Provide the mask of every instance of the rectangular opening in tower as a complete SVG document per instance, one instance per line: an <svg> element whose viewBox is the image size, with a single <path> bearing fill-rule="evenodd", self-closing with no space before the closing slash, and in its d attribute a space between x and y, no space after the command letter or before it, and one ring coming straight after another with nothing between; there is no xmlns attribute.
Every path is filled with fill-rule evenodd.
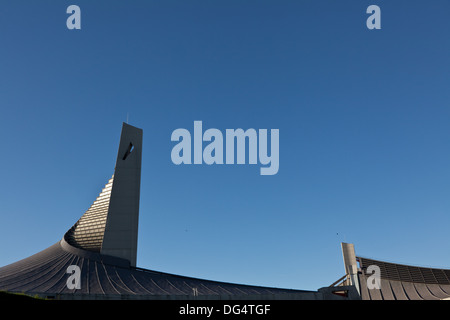
<svg viewBox="0 0 450 320"><path fill-rule="evenodd" d="M131 143L130 143L128 148L125 154L124 155L122 160L124 160L129 156L127 155L131 154L134 149L134 145Z"/></svg>

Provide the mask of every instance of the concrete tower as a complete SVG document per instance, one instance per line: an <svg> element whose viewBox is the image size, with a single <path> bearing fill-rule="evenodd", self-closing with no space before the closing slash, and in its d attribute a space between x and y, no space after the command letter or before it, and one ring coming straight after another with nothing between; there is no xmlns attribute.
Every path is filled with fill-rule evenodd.
<svg viewBox="0 0 450 320"><path fill-rule="evenodd" d="M70 244L78 248L128 260L131 266L136 267L139 211L140 191L140 185L143 130L123 123L116 164L113 177L108 182L94 203L66 234L64 239Z"/></svg>
<svg viewBox="0 0 450 320"><path fill-rule="evenodd" d="M345 271L348 276L349 282L350 280L350 285L355 286L355 287L359 295L359 289L358 268L354 246L354 245L350 243L341 243L341 245L343 256Z"/></svg>

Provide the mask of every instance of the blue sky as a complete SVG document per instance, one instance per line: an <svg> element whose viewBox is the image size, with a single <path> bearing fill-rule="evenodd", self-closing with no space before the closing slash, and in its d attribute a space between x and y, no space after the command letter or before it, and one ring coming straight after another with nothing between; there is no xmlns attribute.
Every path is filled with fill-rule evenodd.
<svg viewBox="0 0 450 320"><path fill-rule="evenodd" d="M144 129L138 260L139 267L196 277L238 283L312 290L329 285L344 274L340 242L354 242L358 255L407 264L450 268L448 227L450 223L450 30L448 1L236 1L77 1L18 1L2 3L0 13L0 139L3 152L0 158L0 267L36 253L58 241L89 207L113 173L122 121ZM194 120L203 120L203 129L280 129L280 167L276 176L260 176L258 165L174 165L171 160L171 133L179 127L193 131ZM81 8L81 30L66 29L67 7L74 3ZM373 3L381 8L381 30L368 30L366 8Z"/></svg>

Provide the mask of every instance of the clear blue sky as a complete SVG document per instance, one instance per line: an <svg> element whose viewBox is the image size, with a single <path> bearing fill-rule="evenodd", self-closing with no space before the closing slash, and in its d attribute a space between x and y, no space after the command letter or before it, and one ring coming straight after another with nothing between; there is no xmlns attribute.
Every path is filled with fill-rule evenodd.
<svg viewBox="0 0 450 320"><path fill-rule="evenodd" d="M0 266L22 259L55 243L85 212L113 173L122 121L144 129L144 141L138 254L138 266L171 273L237 283L314 290L332 283L344 274L340 241L355 243L357 254L373 258L416 265L450 268L450 39L449 0L417 1L237 1L7 1L0 5L0 144ZM174 165L171 160L171 133L178 128L193 130L193 120L202 120L204 128L280 129L280 169L275 176L260 176L259 165ZM373 3L381 8L381 30L366 29L366 8ZM81 9L81 30L66 29L67 7L76 3Z"/></svg>

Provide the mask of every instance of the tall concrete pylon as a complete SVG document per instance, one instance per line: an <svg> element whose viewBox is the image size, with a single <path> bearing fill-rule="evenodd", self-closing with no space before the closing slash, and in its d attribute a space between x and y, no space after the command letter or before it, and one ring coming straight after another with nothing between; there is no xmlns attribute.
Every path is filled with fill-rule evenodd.
<svg viewBox="0 0 450 320"><path fill-rule="evenodd" d="M355 286L356 290L360 293L358 276L358 268L355 251L354 246L354 245L350 243L346 243L342 242L341 245L342 252L343 256L345 271L348 276L351 285Z"/></svg>
<svg viewBox="0 0 450 320"><path fill-rule="evenodd" d="M82 249L91 251L128 260L131 266L136 267L140 193L142 146L143 130L123 122L121 135L114 174L92 205L70 230L65 234L65 239L69 244Z"/></svg>

